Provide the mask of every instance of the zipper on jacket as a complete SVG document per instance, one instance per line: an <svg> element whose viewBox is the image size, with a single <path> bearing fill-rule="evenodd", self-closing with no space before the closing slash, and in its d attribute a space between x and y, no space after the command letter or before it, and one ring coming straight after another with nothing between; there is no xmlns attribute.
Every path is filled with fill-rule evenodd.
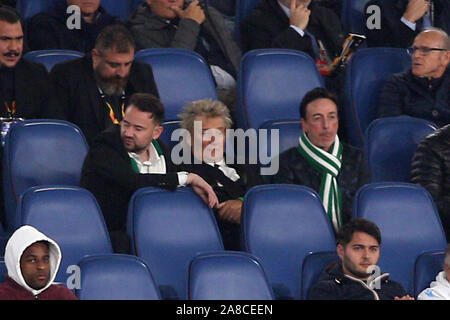
<svg viewBox="0 0 450 320"><path fill-rule="evenodd" d="M374 296L375 300L380 300L380 299L377 293L373 288L376 284L377 282L381 282L382 279L390 275L388 274L390 273L386 273L384 274L379 276L375 278L367 284L365 281L352 277L348 275L343 275L346 277L352 280L359 282L364 287L370 291L371 291Z"/></svg>

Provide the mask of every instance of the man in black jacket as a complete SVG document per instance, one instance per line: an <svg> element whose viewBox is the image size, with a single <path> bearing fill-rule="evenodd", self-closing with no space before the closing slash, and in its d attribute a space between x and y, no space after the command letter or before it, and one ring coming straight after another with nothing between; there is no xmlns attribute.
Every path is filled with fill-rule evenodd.
<svg viewBox="0 0 450 320"><path fill-rule="evenodd" d="M212 188L201 178L196 174L185 172L178 172L171 160L171 155L162 142L158 139L163 130L161 123L164 117L164 108L160 101L154 96L150 94L136 93L131 97L120 125L115 125L100 134L94 141L86 157L82 170L81 186L91 191L96 198L102 210L111 238L115 252L129 253L129 240L125 232L127 211L130 198L138 189L151 186L174 190L179 186L191 185L196 193L211 207L217 206L217 198Z"/></svg>
<svg viewBox="0 0 450 320"><path fill-rule="evenodd" d="M157 90L151 66L134 61L135 46L133 38L129 31L122 25L112 25L103 29L97 39L95 47L91 54L79 59L56 65L52 70L50 75L56 90L55 91L67 120L79 126L90 145L96 135L113 124L118 124L122 119L127 100L133 93L138 92L150 93L158 96Z"/></svg>
<svg viewBox="0 0 450 320"><path fill-rule="evenodd" d="M369 11L366 15L366 21L371 22L374 14L380 14L380 25L374 28L367 26L366 33L368 46L373 47L395 47L406 48L410 46L415 36L420 32L430 27L438 27L450 33L450 2L447 0L372 0L367 3L366 8L376 6L380 11Z"/></svg>
<svg viewBox="0 0 450 320"><path fill-rule="evenodd" d="M51 85L48 74L44 66L36 63L28 62L22 58L23 50L23 43L24 35L19 15L14 10L4 7L0 9L0 117L19 117L28 119L43 118L58 118L62 117L62 112L59 112L53 99Z"/></svg>
<svg viewBox="0 0 450 320"><path fill-rule="evenodd" d="M360 218L355 218L339 229L336 237L337 245L337 254L342 262L332 264L325 269L318 281L311 289L308 299L314 300L414 300L404 290L401 284L388 279L389 274L381 274L376 277L372 277L371 275L378 262L380 254L381 236L379 228L373 223L367 220Z"/></svg>
<svg viewBox="0 0 450 320"><path fill-rule="evenodd" d="M420 185L429 191L437 207L447 239L450 243L450 124L441 128L425 138L419 145L412 160L411 177L411 182Z"/></svg>
<svg viewBox="0 0 450 320"><path fill-rule="evenodd" d="M59 10L55 13L39 13L30 19L27 24L28 43L31 50L56 49L60 49L73 50L88 53L94 48L96 39L101 30L105 27L112 24L121 22L119 18L109 15L104 8L100 6L100 0L67 0L67 5ZM66 12L68 7L73 6L78 6L81 14L77 17L73 11Z"/></svg>
<svg viewBox="0 0 450 320"><path fill-rule="evenodd" d="M409 50L412 55L412 67L409 71L392 75L387 81L380 94L380 100L378 110L378 117L384 117L406 115L426 119L435 123L440 126L450 123L450 71L448 67L450 60L450 38L443 30L437 29L429 29L420 33L415 39L413 45Z"/></svg>
<svg viewBox="0 0 450 320"><path fill-rule="evenodd" d="M336 97L323 88L316 88L307 93L301 103L300 108L301 123L303 132L299 139L299 145L282 153L279 158L279 172L272 178L273 183L306 185L319 193L327 213L331 221L335 231L351 217L353 198L360 187L369 182L369 176L362 151L339 141L337 133L339 125L337 102Z"/></svg>

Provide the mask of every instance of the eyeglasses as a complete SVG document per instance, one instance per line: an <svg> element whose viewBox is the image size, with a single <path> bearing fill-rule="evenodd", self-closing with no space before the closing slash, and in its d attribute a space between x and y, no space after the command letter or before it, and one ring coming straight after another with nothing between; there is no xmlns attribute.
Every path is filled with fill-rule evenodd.
<svg viewBox="0 0 450 320"><path fill-rule="evenodd" d="M413 55L415 51L418 51L424 55L427 55L431 53L431 51L448 51L447 49L439 48L420 47L408 47L407 50L408 54Z"/></svg>

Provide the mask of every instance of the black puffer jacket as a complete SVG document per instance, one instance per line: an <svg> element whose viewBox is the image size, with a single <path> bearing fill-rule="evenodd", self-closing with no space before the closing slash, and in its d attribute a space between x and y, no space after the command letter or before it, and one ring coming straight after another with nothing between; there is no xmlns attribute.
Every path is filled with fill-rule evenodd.
<svg viewBox="0 0 450 320"><path fill-rule="evenodd" d="M364 281L344 275L341 263L336 263L326 268L321 275L318 281L311 289L308 299L311 300L392 300L396 297L402 297L406 295L406 293L401 284L388 279L389 274L383 274L375 278L368 284Z"/></svg>
<svg viewBox="0 0 450 320"><path fill-rule="evenodd" d="M342 195L344 222L349 220L351 216L352 206L354 197L359 188L370 182L369 174L367 168L364 156L362 151L351 146L343 143L342 166L337 179ZM283 184L297 184L306 186L318 192L321 184L322 176L319 172L315 170L299 152L296 147L283 152L280 156L279 161L279 172L272 178L272 183Z"/></svg>
<svg viewBox="0 0 450 320"><path fill-rule="evenodd" d="M450 125L441 128L428 136L420 143L412 160L411 177L411 182L421 185L429 191L434 200L440 215L447 238L450 242Z"/></svg>
<svg viewBox="0 0 450 320"><path fill-rule="evenodd" d="M408 115L413 117L422 118L434 122L439 126L443 126L450 123L450 68L449 67L441 78L435 79L420 78L415 76L409 71L402 73L392 75L386 83L380 94L380 99L378 113L378 117L386 117L402 115Z"/></svg>

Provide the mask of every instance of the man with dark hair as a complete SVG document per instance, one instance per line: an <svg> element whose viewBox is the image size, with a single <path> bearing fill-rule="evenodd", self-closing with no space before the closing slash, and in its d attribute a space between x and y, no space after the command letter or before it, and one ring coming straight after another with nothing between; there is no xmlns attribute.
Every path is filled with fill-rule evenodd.
<svg viewBox="0 0 450 320"><path fill-rule="evenodd" d="M170 153L166 146L158 139L163 130L161 123L164 117L164 108L160 101L154 96L150 94L136 93L131 97L120 125L114 125L99 135L94 141L86 157L82 171L81 186L91 191L95 196L102 210L111 238L115 252L122 253L130 253L129 239L126 234L126 219L129 200L138 189L151 186L174 190L179 186L190 185L197 194L211 207L216 206L218 202L217 197L210 185L196 174L184 172L178 172L171 160Z"/></svg>
<svg viewBox="0 0 450 320"><path fill-rule="evenodd" d="M395 47L406 48L410 46L415 36L420 32L430 27L438 27L450 33L450 2L447 0L371 0L365 5L366 19L366 30L367 42L369 47ZM370 22L376 20L380 21L380 26L371 27ZM367 10L367 8L376 8L373 10Z"/></svg>
<svg viewBox="0 0 450 320"><path fill-rule="evenodd" d="M55 13L42 12L32 17L28 23L28 43L31 50L56 49L60 49L73 50L88 53L93 49L97 36L103 28L109 25L121 22L119 18L110 15L106 11L100 4L101 0L67 0L67 5L62 7ZM78 6L80 14L78 22L73 10L66 10L71 6Z"/></svg>
<svg viewBox="0 0 450 320"><path fill-rule="evenodd" d="M151 66L134 61L135 45L131 33L122 25L113 25L104 28L97 38L95 47L90 55L71 61L57 65L52 69L51 78L54 84L56 93L67 120L79 126L83 132L90 145L96 135L113 124L118 124L122 119L127 99L135 92L151 93L157 96L158 94Z"/></svg>
<svg viewBox="0 0 450 320"><path fill-rule="evenodd" d="M428 120L435 123L439 126L443 126L450 123L450 71L449 67L450 59L450 37L443 30L432 28L419 33L415 39L413 45L408 50L411 55L412 64L411 69L405 72L394 74L387 80L380 93L380 100L378 110L378 117L389 117L403 115L407 115Z"/></svg>
<svg viewBox="0 0 450 320"><path fill-rule="evenodd" d="M375 278L370 277L374 268L378 262L380 254L381 236L379 228L373 223L367 220L360 218L355 218L340 228L336 235L337 249L337 253L341 261L338 263L332 264L325 269L318 281L312 288L308 298L314 300L413 300L404 290L400 284L388 279L389 274L382 274Z"/></svg>
<svg viewBox="0 0 450 320"><path fill-rule="evenodd" d="M12 234L6 246L5 253L5 263L7 268L8 274L5 281L0 284L0 300L79 300L68 288L58 284L53 283L59 268L62 257L61 251L57 243L43 234L33 227L27 225L19 228Z"/></svg>
<svg viewBox="0 0 450 320"><path fill-rule="evenodd" d="M450 124L448 124L428 136L422 140L417 148L412 160L411 169L411 176L410 181L423 187L428 190L433 199L439 213L443 228L446 234L447 239L450 243Z"/></svg>
<svg viewBox="0 0 450 320"><path fill-rule="evenodd" d="M337 231L341 225L350 219L353 198L359 188L370 181L362 151L341 142L337 134L339 125L337 98L324 88L316 88L306 94L300 106L301 125L303 133L299 139L299 145L282 153L279 158L280 167L278 172L273 178L272 182L303 185L311 188L318 192L334 228Z"/></svg>
<svg viewBox="0 0 450 320"><path fill-rule="evenodd" d="M34 119L37 118L59 118L61 117L51 96L52 90L47 71L44 66L24 60L22 56L24 43L24 35L20 17L15 10L3 6L0 10L0 117L9 117Z"/></svg>

